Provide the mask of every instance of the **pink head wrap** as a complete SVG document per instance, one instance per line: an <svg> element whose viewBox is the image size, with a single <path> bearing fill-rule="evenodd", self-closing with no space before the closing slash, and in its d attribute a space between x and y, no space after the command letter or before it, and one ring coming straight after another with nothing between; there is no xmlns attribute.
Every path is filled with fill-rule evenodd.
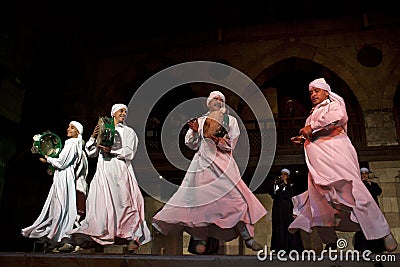
<svg viewBox="0 0 400 267"><path fill-rule="evenodd" d="M216 96L220 96L223 100L225 103L225 96L219 91L212 91L207 99L207 106L208 106L211 100Z"/></svg>
<svg viewBox="0 0 400 267"><path fill-rule="evenodd" d="M331 91L329 84L327 84L324 78L320 78L313 80L309 85L309 89L311 89L311 87L318 88L322 89L329 92L329 98L333 101L337 101L341 104L343 104L345 103L342 97Z"/></svg>
<svg viewBox="0 0 400 267"><path fill-rule="evenodd" d="M316 79L309 84L309 90L311 87L318 88L325 90L329 92L331 92L331 88L330 87L326 82L324 78L320 78Z"/></svg>

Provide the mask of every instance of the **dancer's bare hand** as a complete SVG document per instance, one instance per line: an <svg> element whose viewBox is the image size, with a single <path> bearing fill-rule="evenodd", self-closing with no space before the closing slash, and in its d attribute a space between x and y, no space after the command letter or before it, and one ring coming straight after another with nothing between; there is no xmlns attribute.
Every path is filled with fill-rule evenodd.
<svg viewBox="0 0 400 267"><path fill-rule="evenodd" d="M99 131L99 126L98 123L94 129L93 133L92 133L91 137L96 138L99 133L100 129Z"/></svg>
<svg viewBox="0 0 400 267"><path fill-rule="evenodd" d="M211 135L207 137L213 140L215 144L218 144L219 142L219 137L216 137L215 135Z"/></svg>
<svg viewBox="0 0 400 267"><path fill-rule="evenodd" d="M295 136L290 139L292 143L296 145L300 145L304 144L305 140L306 140L304 136L300 135L299 136Z"/></svg>
<svg viewBox="0 0 400 267"><path fill-rule="evenodd" d="M306 125L306 126L301 129L300 128L299 134L305 137L306 139L311 140L312 138L312 129L310 125Z"/></svg>
<svg viewBox="0 0 400 267"><path fill-rule="evenodd" d="M196 118L189 120L188 124L189 128L193 130L193 132L198 132L199 125L198 122L197 118Z"/></svg>
<svg viewBox="0 0 400 267"><path fill-rule="evenodd" d="M104 152L109 153L111 151L111 147L109 147L101 145L97 145L97 147L98 147Z"/></svg>

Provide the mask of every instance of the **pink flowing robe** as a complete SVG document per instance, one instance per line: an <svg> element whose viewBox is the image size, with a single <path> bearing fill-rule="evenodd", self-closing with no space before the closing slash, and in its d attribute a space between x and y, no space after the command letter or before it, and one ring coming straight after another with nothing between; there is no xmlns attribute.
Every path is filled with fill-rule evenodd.
<svg viewBox="0 0 400 267"><path fill-rule="evenodd" d="M133 129L121 123L115 126L115 140L113 145L109 154L103 153L96 145L96 140L92 136L86 144L86 150L89 157L98 157L96 172L90 184L86 205L86 218L81 222L81 226L70 231L69 234L74 235L77 245L86 240L93 240L102 245L114 244L117 238L128 240L133 240L141 244L145 244L151 240L151 234L145 219L144 206L144 200L137 182L131 162L135 155L137 149L138 139L136 134Z"/></svg>
<svg viewBox="0 0 400 267"><path fill-rule="evenodd" d="M238 235L235 226L240 221L244 222L251 236L254 236L254 224L268 213L262 204L254 195L241 178L238 167L232 153L240 133L237 121L234 117L229 116L229 145L216 144L211 140L202 136L203 128L206 116L198 118L199 130L195 134L190 128L185 137L186 145L192 149L197 150L179 189L153 218L153 226L164 235L174 234L180 231L186 231L196 239L206 240L208 236L227 241L235 239Z"/></svg>
<svg viewBox="0 0 400 267"><path fill-rule="evenodd" d="M382 238L390 233L390 228L382 212L361 180L359 165L356 151L347 135L347 123L348 119L345 104L338 101L326 100L316 106L306 121L306 125L310 125L313 130L314 141L305 141L304 147L307 165L309 170L308 179L308 191L292 198L294 205L294 213L297 217L289 227L289 231L294 232L298 229L302 229L310 233L314 226L331 226L340 231L357 231L360 227L368 240ZM344 217L341 208L351 209L350 216Z"/></svg>

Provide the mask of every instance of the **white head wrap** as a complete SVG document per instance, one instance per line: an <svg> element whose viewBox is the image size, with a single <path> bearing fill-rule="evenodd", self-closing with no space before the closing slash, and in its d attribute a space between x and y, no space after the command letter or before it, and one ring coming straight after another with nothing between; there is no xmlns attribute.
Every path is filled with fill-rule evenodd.
<svg viewBox="0 0 400 267"><path fill-rule="evenodd" d="M80 135L84 134L83 133L83 128L82 124L76 121L72 121L69 123L76 127L77 129L78 130Z"/></svg>
<svg viewBox="0 0 400 267"><path fill-rule="evenodd" d="M223 100L225 103L225 96L219 91L212 91L207 99L207 106L208 106L211 100L216 96L220 96Z"/></svg>
<svg viewBox="0 0 400 267"><path fill-rule="evenodd" d="M113 117L114 116L115 112L122 108L125 108L127 113L128 111L128 107L124 104L115 104L112 106L111 113L111 117Z"/></svg>
<svg viewBox="0 0 400 267"><path fill-rule="evenodd" d="M316 79L309 84L309 89L311 89L311 87L318 88L325 90L329 92L329 96L332 101L336 101L342 104L344 104L344 102L343 98L336 94L337 93L332 92L330 87L329 84L327 84L324 78L319 78L317 79Z"/></svg>
<svg viewBox="0 0 400 267"><path fill-rule="evenodd" d="M364 167L363 166L360 170L361 173L369 173L369 169Z"/></svg>
<svg viewBox="0 0 400 267"><path fill-rule="evenodd" d="M286 168L283 168L281 171L281 173L284 172L288 174L289 176L290 174L290 170Z"/></svg>

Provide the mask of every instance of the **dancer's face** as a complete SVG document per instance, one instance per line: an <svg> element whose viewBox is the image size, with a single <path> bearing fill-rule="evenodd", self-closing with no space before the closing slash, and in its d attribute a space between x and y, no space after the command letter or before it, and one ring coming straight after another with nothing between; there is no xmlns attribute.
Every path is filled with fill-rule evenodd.
<svg viewBox="0 0 400 267"><path fill-rule="evenodd" d="M122 108L118 110L113 114L114 120L114 124L117 125L119 123L123 123L126 118L127 114L127 110L124 108Z"/></svg>
<svg viewBox="0 0 400 267"><path fill-rule="evenodd" d="M313 106L315 106L319 104L325 100L329 97L329 95L328 91L319 88L313 87L312 86L309 90L311 102L312 102Z"/></svg>
<svg viewBox="0 0 400 267"><path fill-rule="evenodd" d="M224 100L219 96L215 96L209 103L209 110L210 112L214 111L218 111L219 110L223 107L224 107Z"/></svg>
<svg viewBox="0 0 400 267"><path fill-rule="evenodd" d="M79 132L75 126L71 124L70 123L67 129L67 137L70 138L77 138L79 134Z"/></svg>

